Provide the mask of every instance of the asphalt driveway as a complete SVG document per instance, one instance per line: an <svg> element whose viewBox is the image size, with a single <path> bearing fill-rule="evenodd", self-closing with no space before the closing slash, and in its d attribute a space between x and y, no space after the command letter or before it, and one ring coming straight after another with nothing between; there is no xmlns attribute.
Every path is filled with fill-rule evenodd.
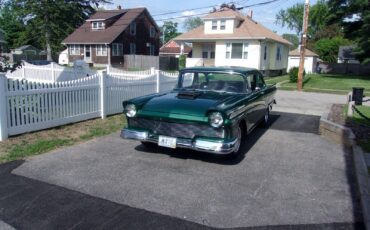
<svg viewBox="0 0 370 230"><path fill-rule="evenodd" d="M135 141L121 140L117 134L101 138L79 145L59 150L30 159L12 172L17 175L30 178L128 206L208 226L222 228L279 225L321 224L340 223L351 224L360 221L359 208L355 195L351 161L348 153L339 145L326 141L317 134L319 117L315 116L283 113L274 113L272 126L268 129L256 129L244 146L244 154L241 158L232 160L185 150L170 150L161 148L149 151Z"/></svg>

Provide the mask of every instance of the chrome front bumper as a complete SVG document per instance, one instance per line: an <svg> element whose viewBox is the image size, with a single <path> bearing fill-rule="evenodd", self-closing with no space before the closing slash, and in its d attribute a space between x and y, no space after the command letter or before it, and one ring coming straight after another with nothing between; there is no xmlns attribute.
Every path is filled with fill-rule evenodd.
<svg viewBox="0 0 370 230"><path fill-rule="evenodd" d="M228 154L233 153L237 139L230 141L214 141L203 138L188 139L186 138L177 138L176 143L176 148L184 148L199 151L217 154ZM140 131L128 129L123 129L121 132L121 137L125 139L132 139L147 142L158 143L158 135L153 135L146 131Z"/></svg>

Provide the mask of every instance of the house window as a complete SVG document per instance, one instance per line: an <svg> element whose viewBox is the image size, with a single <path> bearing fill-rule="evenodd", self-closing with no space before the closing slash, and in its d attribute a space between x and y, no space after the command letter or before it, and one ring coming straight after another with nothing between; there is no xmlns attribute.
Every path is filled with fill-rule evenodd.
<svg viewBox="0 0 370 230"><path fill-rule="evenodd" d="M130 43L130 54L136 54L136 44L134 43Z"/></svg>
<svg viewBox="0 0 370 230"><path fill-rule="evenodd" d="M80 45L76 45L74 44L69 46L69 51L70 55L80 55Z"/></svg>
<svg viewBox="0 0 370 230"><path fill-rule="evenodd" d="M249 44L247 43L226 43L226 59L248 59L248 48Z"/></svg>
<svg viewBox="0 0 370 230"><path fill-rule="evenodd" d="M281 56L281 46L278 46L277 48L276 59L277 61L281 61L282 57Z"/></svg>
<svg viewBox="0 0 370 230"><path fill-rule="evenodd" d="M212 30L217 30L218 26L218 22L215 20L213 20L212 23Z"/></svg>
<svg viewBox="0 0 370 230"><path fill-rule="evenodd" d="M156 27L152 26L150 28L150 37L153 38L154 38L156 34L155 28Z"/></svg>
<svg viewBox="0 0 370 230"><path fill-rule="evenodd" d="M136 35L136 22L135 21L131 23L130 26L130 34L132 35Z"/></svg>
<svg viewBox="0 0 370 230"><path fill-rule="evenodd" d="M102 22L92 22L92 29L95 30L100 30L104 29L105 24Z"/></svg>
<svg viewBox="0 0 370 230"><path fill-rule="evenodd" d="M209 59L207 58L214 59L215 57L215 52L213 46L209 45L204 45L202 48L202 58Z"/></svg>
<svg viewBox="0 0 370 230"><path fill-rule="evenodd" d="M96 48L96 56L107 56L107 49L106 45L97 45Z"/></svg>
<svg viewBox="0 0 370 230"><path fill-rule="evenodd" d="M267 58L267 47L265 44L264 49L264 60L268 59Z"/></svg>
<svg viewBox="0 0 370 230"><path fill-rule="evenodd" d="M226 59L230 59L231 57L231 43L226 43Z"/></svg>
<svg viewBox="0 0 370 230"><path fill-rule="evenodd" d="M123 44L117 43L113 43L112 46L112 55L115 56L122 56L123 54Z"/></svg>
<svg viewBox="0 0 370 230"><path fill-rule="evenodd" d="M249 44L248 43L244 43L243 46L243 57L241 58L245 59L248 59L248 48Z"/></svg>
<svg viewBox="0 0 370 230"><path fill-rule="evenodd" d="M225 20L221 20L220 26L220 30L225 30L226 28L226 21Z"/></svg>

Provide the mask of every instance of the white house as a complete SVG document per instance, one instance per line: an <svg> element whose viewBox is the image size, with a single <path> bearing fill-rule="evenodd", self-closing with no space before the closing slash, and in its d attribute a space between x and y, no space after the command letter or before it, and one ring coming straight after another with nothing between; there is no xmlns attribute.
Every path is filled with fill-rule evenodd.
<svg viewBox="0 0 370 230"><path fill-rule="evenodd" d="M287 68L289 48L292 44L275 33L253 20L250 16L246 16L239 12L228 8L224 8L216 12L211 13L203 18L204 25L181 35L173 39L181 44L188 43L192 43L192 58L187 58L186 67L198 66L237 66L255 68L261 70L266 75L279 75L285 73Z"/></svg>
<svg viewBox="0 0 370 230"><path fill-rule="evenodd" d="M310 50L306 49L305 50L305 72L308 73L312 73L316 72L316 69L318 61L318 55ZM300 57L300 52L298 47L297 49L290 51L289 54L288 64L287 71L288 71L293 67L299 67Z"/></svg>

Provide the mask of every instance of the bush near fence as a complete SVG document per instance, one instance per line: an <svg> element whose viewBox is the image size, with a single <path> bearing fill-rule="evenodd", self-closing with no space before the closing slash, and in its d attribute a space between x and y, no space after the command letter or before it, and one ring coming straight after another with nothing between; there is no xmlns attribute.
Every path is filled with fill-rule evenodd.
<svg viewBox="0 0 370 230"><path fill-rule="evenodd" d="M127 72L116 73L103 71L92 76L70 81L47 83L39 81L33 81L13 79L0 76L0 140L4 140L10 135L15 135L39 130L76 122L98 117L104 118L108 115L122 113L122 101L136 97L154 93L163 92L173 89L177 81L177 73L169 73L162 71L151 69L151 70L134 74Z"/></svg>

